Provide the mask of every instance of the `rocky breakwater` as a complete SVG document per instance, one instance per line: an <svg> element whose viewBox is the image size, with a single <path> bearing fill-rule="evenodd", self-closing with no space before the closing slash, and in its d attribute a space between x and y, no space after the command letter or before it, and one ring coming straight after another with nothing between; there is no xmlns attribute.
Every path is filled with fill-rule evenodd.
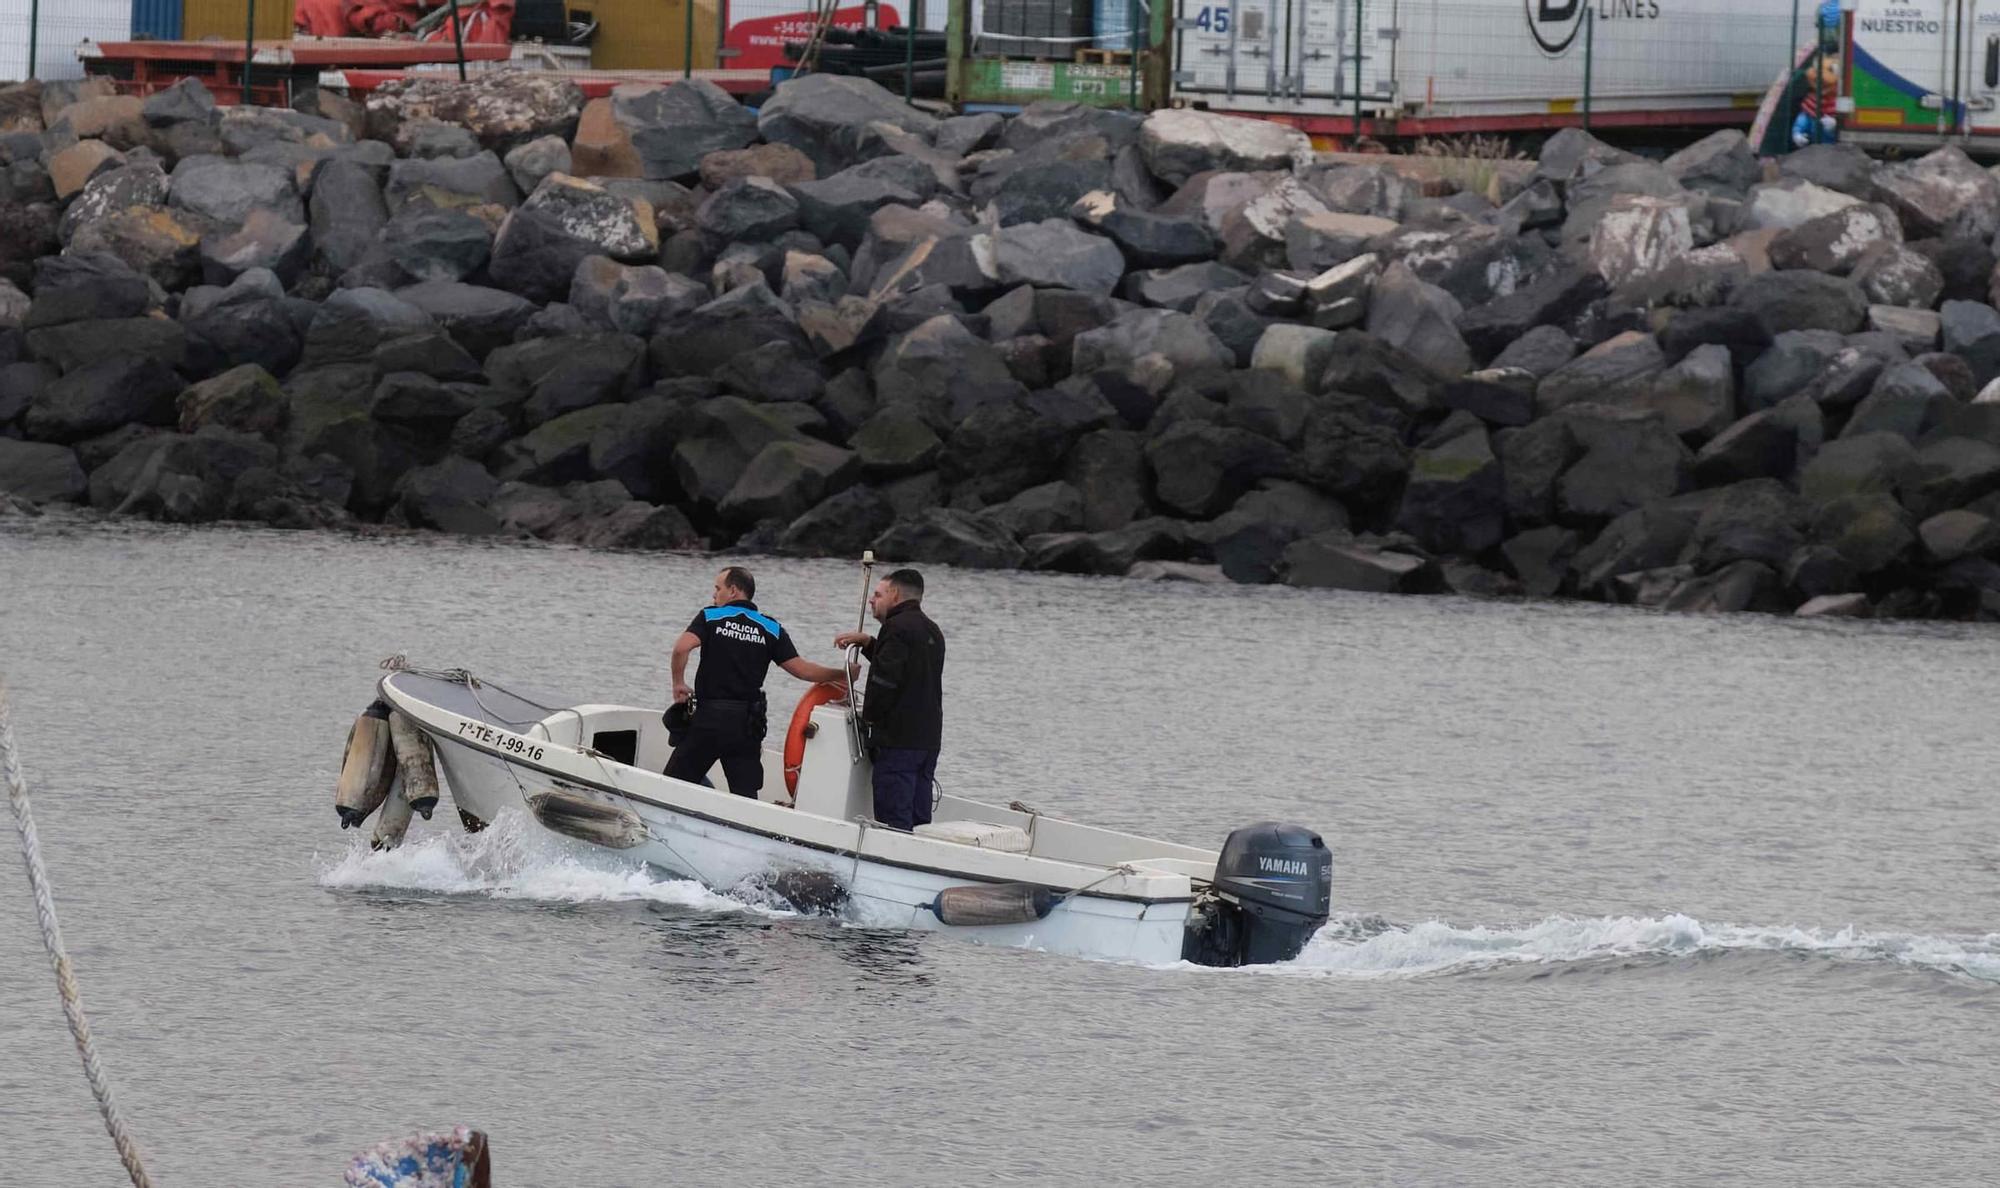
<svg viewBox="0 0 2000 1188"><path fill-rule="evenodd" d="M864 80L819 76L788 82L755 116L705 84L625 88L589 104L568 84L499 74L386 87L361 108L324 94L311 111L221 110L192 82L140 102L73 85L0 89L0 515L52 500L182 522L234 518L295 527L367 522L608 546L881 555L929 562L1386 591L1575 596L1688 609L1988 617L2000 603L2000 314L1993 308L2000 183L1953 149L1893 166L1822 146L1767 168L1729 131L1658 163L1566 131L1528 172L1486 176L1484 193L1314 156L1302 137L1273 125L1182 110L1135 115L1048 104L1014 116L934 117Z"/></svg>

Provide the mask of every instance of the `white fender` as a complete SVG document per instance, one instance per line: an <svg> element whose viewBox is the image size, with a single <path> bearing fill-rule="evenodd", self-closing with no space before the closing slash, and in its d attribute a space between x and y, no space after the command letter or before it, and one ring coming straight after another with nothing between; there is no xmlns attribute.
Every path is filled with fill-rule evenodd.
<svg viewBox="0 0 2000 1188"><path fill-rule="evenodd" d="M341 772L336 785L335 807L343 829L357 827L382 804L387 795L394 766L387 706L378 701L362 713L350 729Z"/></svg>
<svg viewBox="0 0 2000 1188"><path fill-rule="evenodd" d="M394 780L379 817L371 841L371 848L375 850L395 849L402 843L413 816L413 811L410 802L405 794L406 787L399 773Z"/></svg>
<svg viewBox="0 0 2000 1188"><path fill-rule="evenodd" d="M390 735L406 798L411 808L426 820L430 820L439 798L439 784L435 760L431 742L413 720L399 711L392 711L389 721Z"/></svg>

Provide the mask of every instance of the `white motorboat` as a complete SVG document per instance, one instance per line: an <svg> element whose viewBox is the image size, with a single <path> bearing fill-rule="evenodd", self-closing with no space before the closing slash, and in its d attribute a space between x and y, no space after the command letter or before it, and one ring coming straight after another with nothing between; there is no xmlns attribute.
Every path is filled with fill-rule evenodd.
<svg viewBox="0 0 2000 1188"><path fill-rule="evenodd" d="M1329 916L1332 859L1320 835L1302 826L1265 822L1234 831L1219 853L1063 820L1014 802L1005 807L953 795L936 797L932 822L907 833L872 821L871 772L853 712L839 685L815 685L801 701L784 736L785 753L766 751L766 784L756 800L661 775L672 748L660 709L526 696L463 671L398 669L383 676L370 717L396 717L399 733L413 724L432 745L447 787L469 829L521 812L574 844L604 847L723 892L759 886L804 910L826 911L857 925L934 930L992 944L1139 963L1251 964L1291 959ZM343 824L358 824L365 807L342 810Z"/></svg>

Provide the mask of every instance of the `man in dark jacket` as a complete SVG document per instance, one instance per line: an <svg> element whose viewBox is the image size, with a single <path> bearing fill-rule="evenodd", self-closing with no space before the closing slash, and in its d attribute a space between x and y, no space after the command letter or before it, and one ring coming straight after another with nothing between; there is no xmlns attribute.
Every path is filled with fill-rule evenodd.
<svg viewBox="0 0 2000 1188"><path fill-rule="evenodd" d="M946 651L943 634L921 607L925 582L918 570L900 569L878 583L870 598L870 610L881 626L879 638L860 632L841 633L835 640L835 647L861 646L871 665L862 712L873 763L874 816L880 823L907 831L931 821L935 770L942 741L942 675Z"/></svg>
<svg viewBox="0 0 2000 1188"><path fill-rule="evenodd" d="M732 793L756 799L763 785L762 742L766 732L767 714L763 684L770 664L808 683L844 681L841 670L814 663L799 656L790 633L775 619L758 611L754 602L755 580L748 570L733 565L716 575L710 606L697 614L673 647L671 669L675 704L692 702L694 711L686 733L668 760L666 776L698 783L719 760ZM688 657L699 648L703 656L692 689L685 680Z"/></svg>

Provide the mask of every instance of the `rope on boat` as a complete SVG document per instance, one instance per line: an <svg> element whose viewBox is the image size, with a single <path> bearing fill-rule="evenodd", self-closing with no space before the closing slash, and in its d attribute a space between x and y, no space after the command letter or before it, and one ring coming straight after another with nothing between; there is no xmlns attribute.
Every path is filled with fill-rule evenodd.
<svg viewBox="0 0 2000 1188"><path fill-rule="evenodd" d="M78 984L61 936L47 874L42 858L10 721L8 692L4 680L0 680L0 776L4 777L27 868L42 938L53 964L64 1013L79 1050L87 1081L134 1188L150 1188L151 1184L134 1141L117 1106L110 1083L103 1071L80 999Z"/></svg>

